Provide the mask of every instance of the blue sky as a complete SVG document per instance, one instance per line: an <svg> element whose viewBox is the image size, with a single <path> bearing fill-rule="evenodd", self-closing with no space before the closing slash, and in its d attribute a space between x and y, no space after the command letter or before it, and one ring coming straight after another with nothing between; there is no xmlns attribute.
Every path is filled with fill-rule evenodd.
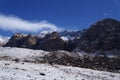
<svg viewBox="0 0 120 80"><path fill-rule="evenodd" d="M0 0L0 15L2 15L2 17L1 22L3 18L4 20L3 16L7 19L12 19L8 17L12 17L11 16L16 19L14 20L19 20L15 27L20 23L26 22L38 24L39 21L41 26L41 22L45 24L45 25L52 26L49 28L56 26L58 29L77 30L88 28L89 26L97 21L107 17L112 18L119 20L120 20L120 0ZM15 31L9 28L9 27L6 22L5 28L2 21L0 27L0 33L0 34L9 36L18 31L18 32L35 33L39 33L39 31L32 31L27 28L27 30L23 30L23 28L15 28L18 29ZM38 29L41 31L42 31L45 29L37 28ZM35 25L34 28L36 28ZM22 21L24 22L19 22ZM2 26L3 24L3 27L1 27ZM19 25L18 27L20 27ZM32 28L31 26L30 28Z"/></svg>

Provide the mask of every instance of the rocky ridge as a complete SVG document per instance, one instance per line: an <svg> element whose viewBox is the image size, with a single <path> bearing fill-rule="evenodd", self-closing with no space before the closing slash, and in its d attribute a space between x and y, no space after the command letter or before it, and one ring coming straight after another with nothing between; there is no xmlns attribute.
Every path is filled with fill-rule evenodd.
<svg viewBox="0 0 120 80"><path fill-rule="evenodd" d="M78 46L80 50L81 50L88 52L95 52L99 50L107 51L108 50L115 50L113 49L118 50L120 50L120 22L116 20L108 18L97 22L91 26L87 30L82 36L80 40L80 42Z"/></svg>
<svg viewBox="0 0 120 80"><path fill-rule="evenodd" d="M50 51L55 50L59 50L64 49L64 46L65 42L61 39L57 32L53 32L53 33L48 34L44 37L35 36L30 34L26 35L18 33L13 35L6 45L3 46L8 47L16 47L25 48L36 49L40 49L48 51L49 50Z"/></svg>
<svg viewBox="0 0 120 80"><path fill-rule="evenodd" d="M44 36L34 36L30 34L29 35L17 34L13 35L9 41L5 46L12 47L18 47L34 49L40 49L48 51L63 50L72 51L76 49L78 49L87 52L105 51L112 50L120 50L120 22L116 20L108 18L100 21L99 21L92 25L87 30L74 32L69 32L65 31L60 33L56 32L49 33ZM62 36L76 36L72 39L67 40L69 41L64 41L61 37Z"/></svg>

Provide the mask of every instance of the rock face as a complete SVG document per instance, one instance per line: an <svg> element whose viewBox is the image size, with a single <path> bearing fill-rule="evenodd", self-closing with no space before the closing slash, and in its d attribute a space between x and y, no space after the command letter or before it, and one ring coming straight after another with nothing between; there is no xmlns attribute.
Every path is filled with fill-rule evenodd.
<svg viewBox="0 0 120 80"><path fill-rule="evenodd" d="M25 35L17 33L18 34L13 35L9 41L5 46L11 47L15 47L26 48L33 48L35 45L37 41L37 36L32 36L31 34L27 35Z"/></svg>
<svg viewBox="0 0 120 80"><path fill-rule="evenodd" d="M14 34L11 38L6 44L6 45L3 46L14 47L18 47L18 41L24 37L26 37L26 35L23 35L19 33L15 33L17 34Z"/></svg>
<svg viewBox="0 0 120 80"><path fill-rule="evenodd" d="M83 35L81 38L79 45L79 48L82 50L89 52L94 52L98 50L110 50L115 49L120 50L120 22L116 20L112 19L105 19L101 21L99 21L95 24L90 27Z"/></svg>
<svg viewBox="0 0 120 80"><path fill-rule="evenodd" d="M57 32L52 32L54 33L48 34L43 38L38 39L36 46L38 50L39 49L40 49L48 51L60 50L64 50L65 49L64 45L65 47L65 42L62 40Z"/></svg>
<svg viewBox="0 0 120 80"><path fill-rule="evenodd" d="M35 44L36 45L38 38L37 36L33 36L31 34L27 35L26 37L24 37L18 41L18 46L19 44L21 45L17 47L30 48L32 48L30 49L34 48Z"/></svg>
<svg viewBox="0 0 120 80"><path fill-rule="evenodd" d="M75 38L72 40L68 40L68 41L65 46L65 50L68 51L72 51L76 48L80 41L80 38Z"/></svg>
<svg viewBox="0 0 120 80"><path fill-rule="evenodd" d="M20 34L18 33L12 36L11 38L5 46L8 47L16 47L25 48L36 49L40 49L48 51L61 50L66 49L64 47L65 43L60 37L57 32L52 32L54 33L48 34L46 36L41 38L41 37L30 35L32 34L26 35Z"/></svg>

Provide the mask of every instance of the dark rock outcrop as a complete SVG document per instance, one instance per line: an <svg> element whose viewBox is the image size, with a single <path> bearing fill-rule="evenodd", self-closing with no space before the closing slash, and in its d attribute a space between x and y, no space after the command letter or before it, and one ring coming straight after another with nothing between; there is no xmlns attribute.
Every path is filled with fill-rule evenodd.
<svg viewBox="0 0 120 80"><path fill-rule="evenodd" d="M20 34L18 33L12 36L10 40L8 41L6 45L3 46L10 47L16 47L25 48L36 49L40 49L48 51L60 50L64 50L65 48L65 43L61 38L57 32L53 32L53 33L48 34L44 37L41 38L41 37L30 35L32 34L26 35Z"/></svg>
<svg viewBox="0 0 120 80"><path fill-rule="evenodd" d="M54 51L50 53L43 57L43 61L42 61L43 63L56 64L64 65L69 66L74 66L86 68L90 68L92 69L106 71L115 72L119 72L120 68L120 58L118 57L114 57L110 58L105 56L91 56L85 55L82 57L78 56L80 55L76 53L73 53L65 51L57 50L59 51Z"/></svg>
<svg viewBox="0 0 120 80"><path fill-rule="evenodd" d="M24 37L18 41L18 47L27 48L33 49L37 42L38 38L37 36L33 36L30 34L29 34L25 37Z"/></svg>
<svg viewBox="0 0 120 80"><path fill-rule="evenodd" d="M65 43L61 38L57 32L52 32L54 33L48 34L43 38L38 39L36 46L37 49L40 49L48 51L60 50L64 50L65 49L64 45L65 47Z"/></svg>
<svg viewBox="0 0 120 80"><path fill-rule="evenodd" d="M5 46L10 47L18 47L18 41L27 36L19 33L15 33L17 34L14 34L4 46L7 47Z"/></svg>
<svg viewBox="0 0 120 80"><path fill-rule="evenodd" d="M68 51L72 51L76 48L80 41L80 38L75 38L72 40L68 40L68 42L66 42L65 46L65 50Z"/></svg>
<svg viewBox="0 0 120 80"><path fill-rule="evenodd" d="M94 52L98 50L110 50L115 49L120 50L120 22L116 20L112 19L105 19L101 21L99 21L95 24L90 27L82 36L78 47L81 49L79 50L83 50L89 52Z"/></svg>
<svg viewBox="0 0 120 80"><path fill-rule="evenodd" d="M14 47L27 48L33 48L35 45L37 41L38 37L36 36L32 36L31 34L27 35L22 34L18 33L14 35L13 35L10 40L6 43L7 44L3 46L8 47Z"/></svg>

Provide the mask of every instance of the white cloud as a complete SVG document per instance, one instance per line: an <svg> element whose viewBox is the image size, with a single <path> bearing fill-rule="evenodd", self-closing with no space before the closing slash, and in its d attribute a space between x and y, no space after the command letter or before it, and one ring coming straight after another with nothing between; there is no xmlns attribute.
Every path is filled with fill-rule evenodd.
<svg viewBox="0 0 120 80"><path fill-rule="evenodd" d="M35 22L31 22L26 20L24 20L20 18L12 16L8 16L2 15L0 13L0 29L8 31L13 31L14 32L21 31L34 32L47 31L51 32L52 31L57 31L58 29L59 28L55 25L46 21Z"/></svg>

